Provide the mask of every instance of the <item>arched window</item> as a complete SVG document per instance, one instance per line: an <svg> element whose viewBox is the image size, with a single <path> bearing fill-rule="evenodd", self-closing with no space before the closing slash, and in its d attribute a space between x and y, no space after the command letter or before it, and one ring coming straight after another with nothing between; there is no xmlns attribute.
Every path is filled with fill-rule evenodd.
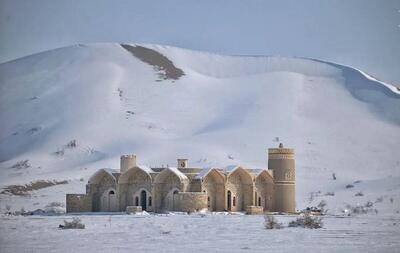
<svg viewBox="0 0 400 253"><path fill-rule="evenodd" d="M152 199L151 195L148 199L148 205L151 206L152 206Z"/></svg>
<svg viewBox="0 0 400 253"><path fill-rule="evenodd" d="M231 209L231 191L228 191L227 194L227 205L229 212Z"/></svg>
<svg viewBox="0 0 400 253"><path fill-rule="evenodd" d="M255 199L257 202L258 197L257 199L257 192L255 192ZM254 204L257 206L257 203ZM259 207L259 204L258 205Z"/></svg>
<svg viewBox="0 0 400 253"><path fill-rule="evenodd" d="M116 193L112 190L108 193L111 195L115 194Z"/></svg>
<svg viewBox="0 0 400 253"><path fill-rule="evenodd" d="M261 197L259 197L258 200L258 206L261 206Z"/></svg>
<svg viewBox="0 0 400 253"><path fill-rule="evenodd" d="M139 197L135 197L135 206L139 206Z"/></svg>
<svg viewBox="0 0 400 253"><path fill-rule="evenodd" d="M236 197L233 197L233 206L236 206Z"/></svg>
<svg viewBox="0 0 400 253"><path fill-rule="evenodd" d="M143 210L147 210L147 194L145 190L142 190L140 194L140 198L142 209Z"/></svg>
<svg viewBox="0 0 400 253"><path fill-rule="evenodd" d="M209 206L210 208L210 197L207 197L208 208Z"/></svg>

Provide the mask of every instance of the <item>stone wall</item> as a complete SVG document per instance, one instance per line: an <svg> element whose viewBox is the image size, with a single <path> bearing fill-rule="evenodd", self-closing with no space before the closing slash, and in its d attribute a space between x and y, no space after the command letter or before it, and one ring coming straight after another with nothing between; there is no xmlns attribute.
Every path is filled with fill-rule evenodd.
<svg viewBox="0 0 400 253"><path fill-rule="evenodd" d="M278 212L286 212L291 213L295 212L296 208L295 197L295 188L294 184L277 184L276 186L275 184L275 189L274 206L273 211Z"/></svg>
<svg viewBox="0 0 400 253"><path fill-rule="evenodd" d="M200 179L193 179L192 181L191 179L189 186L189 190L192 192L201 192L202 187L202 183Z"/></svg>
<svg viewBox="0 0 400 253"><path fill-rule="evenodd" d="M67 213L78 212L92 212L92 199L90 195L82 194L67 194L66 197L66 211Z"/></svg>
<svg viewBox="0 0 400 253"><path fill-rule="evenodd" d="M140 213L144 210L142 210L142 206L127 206L126 209L126 213L129 214L133 214Z"/></svg>
<svg viewBox="0 0 400 253"><path fill-rule="evenodd" d="M264 210L262 206L247 206L246 209L246 214L253 215L259 215L263 214Z"/></svg>
<svg viewBox="0 0 400 253"><path fill-rule="evenodd" d="M174 195L174 202L177 203L176 207L176 211L191 212L202 210L207 208L207 196L205 193L197 192L181 192L179 193Z"/></svg>

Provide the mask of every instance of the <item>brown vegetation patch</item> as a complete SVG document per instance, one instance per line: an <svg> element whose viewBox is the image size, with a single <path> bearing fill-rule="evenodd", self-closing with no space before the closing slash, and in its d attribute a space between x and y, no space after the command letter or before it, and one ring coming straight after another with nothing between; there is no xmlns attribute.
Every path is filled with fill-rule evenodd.
<svg viewBox="0 0 400 253"><path fill-rule="evenodd" d="M20 161L19 161L10 167L13 169L26 169L32 166L30 165L29 160L22 160Z"/></svg>
<svg viewBox="0 0 400 253"><path fill-rule="evenodd" d="M168 79L177 80L185 74L182 69L178 68L174 65L172 61L160 53L154 50L140 46L133 46L125 44L121 44L122 47L129 52L142 61L154 67L155 70L158 71L159 78L166 80Z"/></svg>
<svg viewBox="0 0 400 253"><path fill-rule="evenodd" d="M54 181L46 180L37 180L39 181L34 181L24 185L10 185L4 188L1 194L10 194L22 196L29 195L29 192L32 191L41 189L61 184L66 184L69 182L66 180L59 181L53 180Z"/></svg>

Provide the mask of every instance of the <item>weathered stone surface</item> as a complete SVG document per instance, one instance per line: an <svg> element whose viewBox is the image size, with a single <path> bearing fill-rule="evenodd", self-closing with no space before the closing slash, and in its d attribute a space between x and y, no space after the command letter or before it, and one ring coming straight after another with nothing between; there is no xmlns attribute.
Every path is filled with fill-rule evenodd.
<svg viewBox="0 0 400 253"><path fill-rule="evenodd" d="M260 215L264 213L264 210L262 206L247 206L246 209L246 214L253 215Z"/></svg>
<svg viewBox="0 0 400 253"><path fill-rule="evenodd" d="M67 213L78 212L92 212L92 200L91 196L84 194L67 194L66 197L66 211Z"/></svg>
<svg viewBox="0 0 400 253"><path fill-rule="evenodd" d="M141 206L127 206L126 209L126 213L130 214L134 214L139 213L143 211Z"/></svg>
<svg viewBox="0 0 400 253"><path fill-rule="evenodd" d="M174 202L176 202L176 210L177 210L185 212L190 212L199 211L203 209L207 209L207 196L205 193L199 192L181 192L179 193L174 195Z"/></svg>

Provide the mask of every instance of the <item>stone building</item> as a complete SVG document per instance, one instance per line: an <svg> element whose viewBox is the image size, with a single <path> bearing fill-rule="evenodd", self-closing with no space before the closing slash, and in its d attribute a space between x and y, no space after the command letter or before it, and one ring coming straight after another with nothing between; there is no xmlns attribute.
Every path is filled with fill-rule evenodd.
<svg viewBox="0 0 400 253"><path fill-rule="evenodd" d="M133 207L148 211L158 212L173 211L194 211L206 208L212 211L246 211L250 213L260 213L264 211L283 212L295 212L295 173L294 150L289 148L284 148L281 143L279 148L269 148L268 169L252 169L241 166L232 166L225 168L212 168L208 169L188 167L188 159L178 159L176 168L169 167L165 168L151 168L136 164L136 155L122 155L120 162L120 170L100 169L90 178L86 187L86 194L66 194L67 212L113 212L124 211Z"/></svg>

